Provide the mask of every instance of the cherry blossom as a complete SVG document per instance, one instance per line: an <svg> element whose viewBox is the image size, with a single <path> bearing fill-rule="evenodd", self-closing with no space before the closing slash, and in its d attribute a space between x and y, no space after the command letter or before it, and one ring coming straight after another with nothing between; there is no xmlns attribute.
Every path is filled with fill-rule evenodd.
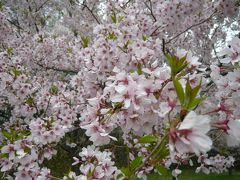
<svg viewBox="0 0 240 180"><path fill-rule="evenodd" d="M192 111L188 113L188 114L181 123L179 127L176 129L174 128L170 129L169 138L170 138L170 142L169 146L172 153L176 151L181 154L186 153L195 153L199 156L200 152L204 153L210 150L211 148L212 143L211 139L205 134L210 130L210 120L208 116L197 115L195 112Z"/></svg>
<svg viewBox="0 0 240 180"><path fill-rule="evenodd" d="M58 179L130 179L136 176L142 179L147 179L147 174L154 172L162 174L158 169L173 166L172 176L176 178L181 177L181 165L192 166L194 156L198 157L196 173L201 171L207 174L213 172L222 173L235 164L233 154L210 156L211 147L219 151L221 141L228 148L238 147L240 143L240 104L240 86L239 55L240 51L239 26L239 3L234 0L215 0L209 1L197 0L129 0L104 0L64 1L52 0L24 1L3 0L0 4L0 167L5 179L35 179L39 180ZM64 172L66 177L53 177L54 172L48 164L53 157L58 159L61 148L69 157L73 157L72 165L79 169L75 172ZM125 167L118 167L116 150L119 146L124 149Z"/></svg>

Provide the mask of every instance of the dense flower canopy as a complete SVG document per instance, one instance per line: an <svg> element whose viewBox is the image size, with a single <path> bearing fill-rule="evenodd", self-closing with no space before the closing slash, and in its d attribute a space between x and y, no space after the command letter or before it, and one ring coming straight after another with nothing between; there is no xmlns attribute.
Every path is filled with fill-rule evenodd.
<svg viewBox="0 0 240 180"><path fill-rule="evenodd" d="M1 0L0 5L0 165L2 178L19 180L76 179L129 179L134 176L144 179L153 171L162 174L162 170L170 169L176 178L181 172L181 165L197 166L196 173L201 171L205 173L226 171L234 165L234 154L226 153L211 156L207 153L213 149L218 151L220 143L228 149L240 146L240 72L240 47L239 26L240 20L240 0L76 0ZM61 177L56 177L47 162L57 155L60 147L69 150L72 161L72 168ZM127 152L125 167L117 165L114 149L119 145ZM86 137L85 145L81 144L79 139ZM198 162L191 160L197 156Z"/></svg>

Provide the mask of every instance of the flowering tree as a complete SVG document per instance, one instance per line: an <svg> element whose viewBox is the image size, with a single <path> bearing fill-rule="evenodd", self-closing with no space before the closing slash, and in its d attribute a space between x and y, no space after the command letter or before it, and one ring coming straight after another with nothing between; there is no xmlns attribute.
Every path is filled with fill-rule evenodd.
<svg viewBox="0 0 240 180"><path fill-rule="evenodd" d="M239 1L235 0L118 0L24 0L20 1L2 0L0 4L0 121L1 125L0 142L0 165L3 179L31 180L60 179L130 179L135 176L146 179L147 174L154 171L162 174L169 168L176 179L181 172L180 165L198 166L196 172L223 172L234 165L234 157L227 153L211 156L207 153L212 149L217 149L219 140L230 148L240 146L240 74L240 40L237 35L239 31ZM67 149L72 157L72 169L63 177L55 177L45 162L56 156L59 147ZM116 164L114 149L117 145L123 147L127 154L125 166L121 167ZM79 140L87 138L92 142L84 148ZM192 161L197 156L198 162Z"/></svg>

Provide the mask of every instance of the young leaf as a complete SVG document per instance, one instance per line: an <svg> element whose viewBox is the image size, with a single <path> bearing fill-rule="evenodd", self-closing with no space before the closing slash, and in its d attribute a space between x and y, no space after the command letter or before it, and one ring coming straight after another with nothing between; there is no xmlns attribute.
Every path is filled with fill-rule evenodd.
<svg viewBox="0 0 240 180"><path fill-rule="evenodd" d="M173 64L173 59L171 54L169 53L168 53L164 56L166 56L166 59L168 64L171 68L172 70Z"/></svg>
<svg viewBox="0 0 240 180"><path fill-rule="evenodd" d="M131 166L132 169L134 169L138 167L141 163L143 159L143 156L140 156L138 157L132 161L131 162L130 166Z"/></svg>
<svg viewBox="0 0 240 180"><path fill-rule="evenodd" d="M148 40L148 36L144 35L142 35L142 37L143 41L147 41Z"/></svg>
<svg viewBox="0 0 240 180"><path fill-rule="evenodd" d="M142 73L142 67L140 63L138 64L137 65L137 72L140 76Z"/></svg>
<svg viewBox="0 0 240 180"><path fill-rule="evenodd" d="M130 45L130 41L129 40L124 44L123 49L126 49L127 51L128 47L129 43Z"/></svg>
<svg viewBox="0 0 240 180"><path fill-rule="evenodd" d="M81 39L81 43L83 47L84 48L88 47L90 40L87 36L82 36Z"/></svg>
<svg viewBox="0 0 240 180"><path fill-rule="evenodd" d="M179 100L182 106L184 103L184 97L185 99L184 91L181 84L180 83L177 79L174 79L173 82L177 95Z"/></svg>
<svg viewBox="0 0 240 180"><path fill-rule="evenodd" d="M7 52L8 56L14 55L13 54L13 48L7 48Z"/></svg>
<svg viewBox="0 0 240 180"><path fill-rule="evenodd" d="M34 99L30 96L26 99L25 103L29 105L31 108L34 104Z"/></svg>
<svg viewBox="0 0 240 180"><path fill-rule="evenodd" d="M112 22L116 24L117 22L117 18L116 14L115 14L111 16Z"/></svg>
<svg viewBox="0 0 240 180"><path fill-rule="evenodd" d="M185 91L185 98L184 107L187 107L189 103L190 103L192 99L191 98L192 89L190 85L189 81L188 79L186 84Z"/></svg>
<svg viewBox="0 0 240 180"><path fill-rule="evenodd" d="M115 40L117 39L117 37L114 32L109 32L108 35L108 39Z"/></svg>
<svg viewBox="0 0 240 180"><path fill-rule="evenodd" d="M22 74L22 71L16 67L13 67L10 72L10 74L14 76L14 78L16 78Z"/></svg>
<svg viewBox="0 0 240 180"><path fill-rule="evenodd" d="M12 136L11 132L7 132L9 131L3 129L1 132L4 136L5 137L9 140L11 140L13 136Z"/></svg>
<svg viewBox="0 0 240 180"><path fill-rule="evenodd" d="M165 169L167 168L162 165L158 164L156 167L157 171L162 175L166 175L168 171L169 170Z"/></svg>
<svg viewBox="0 0 240 180"><path fill-rule="evenodd" d="M124 167L122 169L121 167L121 172L127 177L129 177L131 173L129 169L130 168Z"/></svg>
<svg viewBox="0 0 240 180"><path fill-rule="evenodd" d="M150 143L157 142L158 141L158 137L153 135L146 135L142 137L139 141L139 143Z"/></svg>
<svg viewBox="0 0 240 180"><path fill-rule="evenodd" d="M180 72L187 67L188 63L185 63L177 67L176 74Z"/></svg>
<svg viewBox="0 0 240 180"><path fill-rule="evenodd" d="M194 99L189 103L187 108L190 109L194 108L196 106L202 102L202 101L206 99L203 97L200 98L196 98Z"/></svg>
<svg viewBox="0 0 240 180"><path fill-rule="evenodd" d="M199 84L199 85L196 86L196 87L192 89L191 98L194 99L197 95L201 87L202 79Z"/></svg>
<svg viewBox="0 0 240 180"><path fill-rule="evenodd" d="M3 158L8 158L9 156L9 154L7 153L0 153L0 159Z"/></svg>
<svg viewBox="0 0 240 180"><path fill-rule="evenodd" d="M58 87L56 85L52 85L52 87L50 89L50 93L53 95L57 95L59 91Z"/></svg>

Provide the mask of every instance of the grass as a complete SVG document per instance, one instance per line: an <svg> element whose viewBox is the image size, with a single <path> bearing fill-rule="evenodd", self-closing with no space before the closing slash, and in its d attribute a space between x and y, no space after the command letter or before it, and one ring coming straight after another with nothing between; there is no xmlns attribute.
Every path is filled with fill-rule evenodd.
<svg viewBox="0 0 240 180"><path fill-rule="evenodd" d="M240 172L233 171L232 175L230 175L227 173L218 174L214 173L211 173L208 175L201 173L195 173L194 170L189 169L187 170L183 170L182 174L180 175L178 179L181 180L240 180ZM170 174L162 176L161 176L157 174L151 174L148 176L148 180L172 180L172 178Z"/></svg>

